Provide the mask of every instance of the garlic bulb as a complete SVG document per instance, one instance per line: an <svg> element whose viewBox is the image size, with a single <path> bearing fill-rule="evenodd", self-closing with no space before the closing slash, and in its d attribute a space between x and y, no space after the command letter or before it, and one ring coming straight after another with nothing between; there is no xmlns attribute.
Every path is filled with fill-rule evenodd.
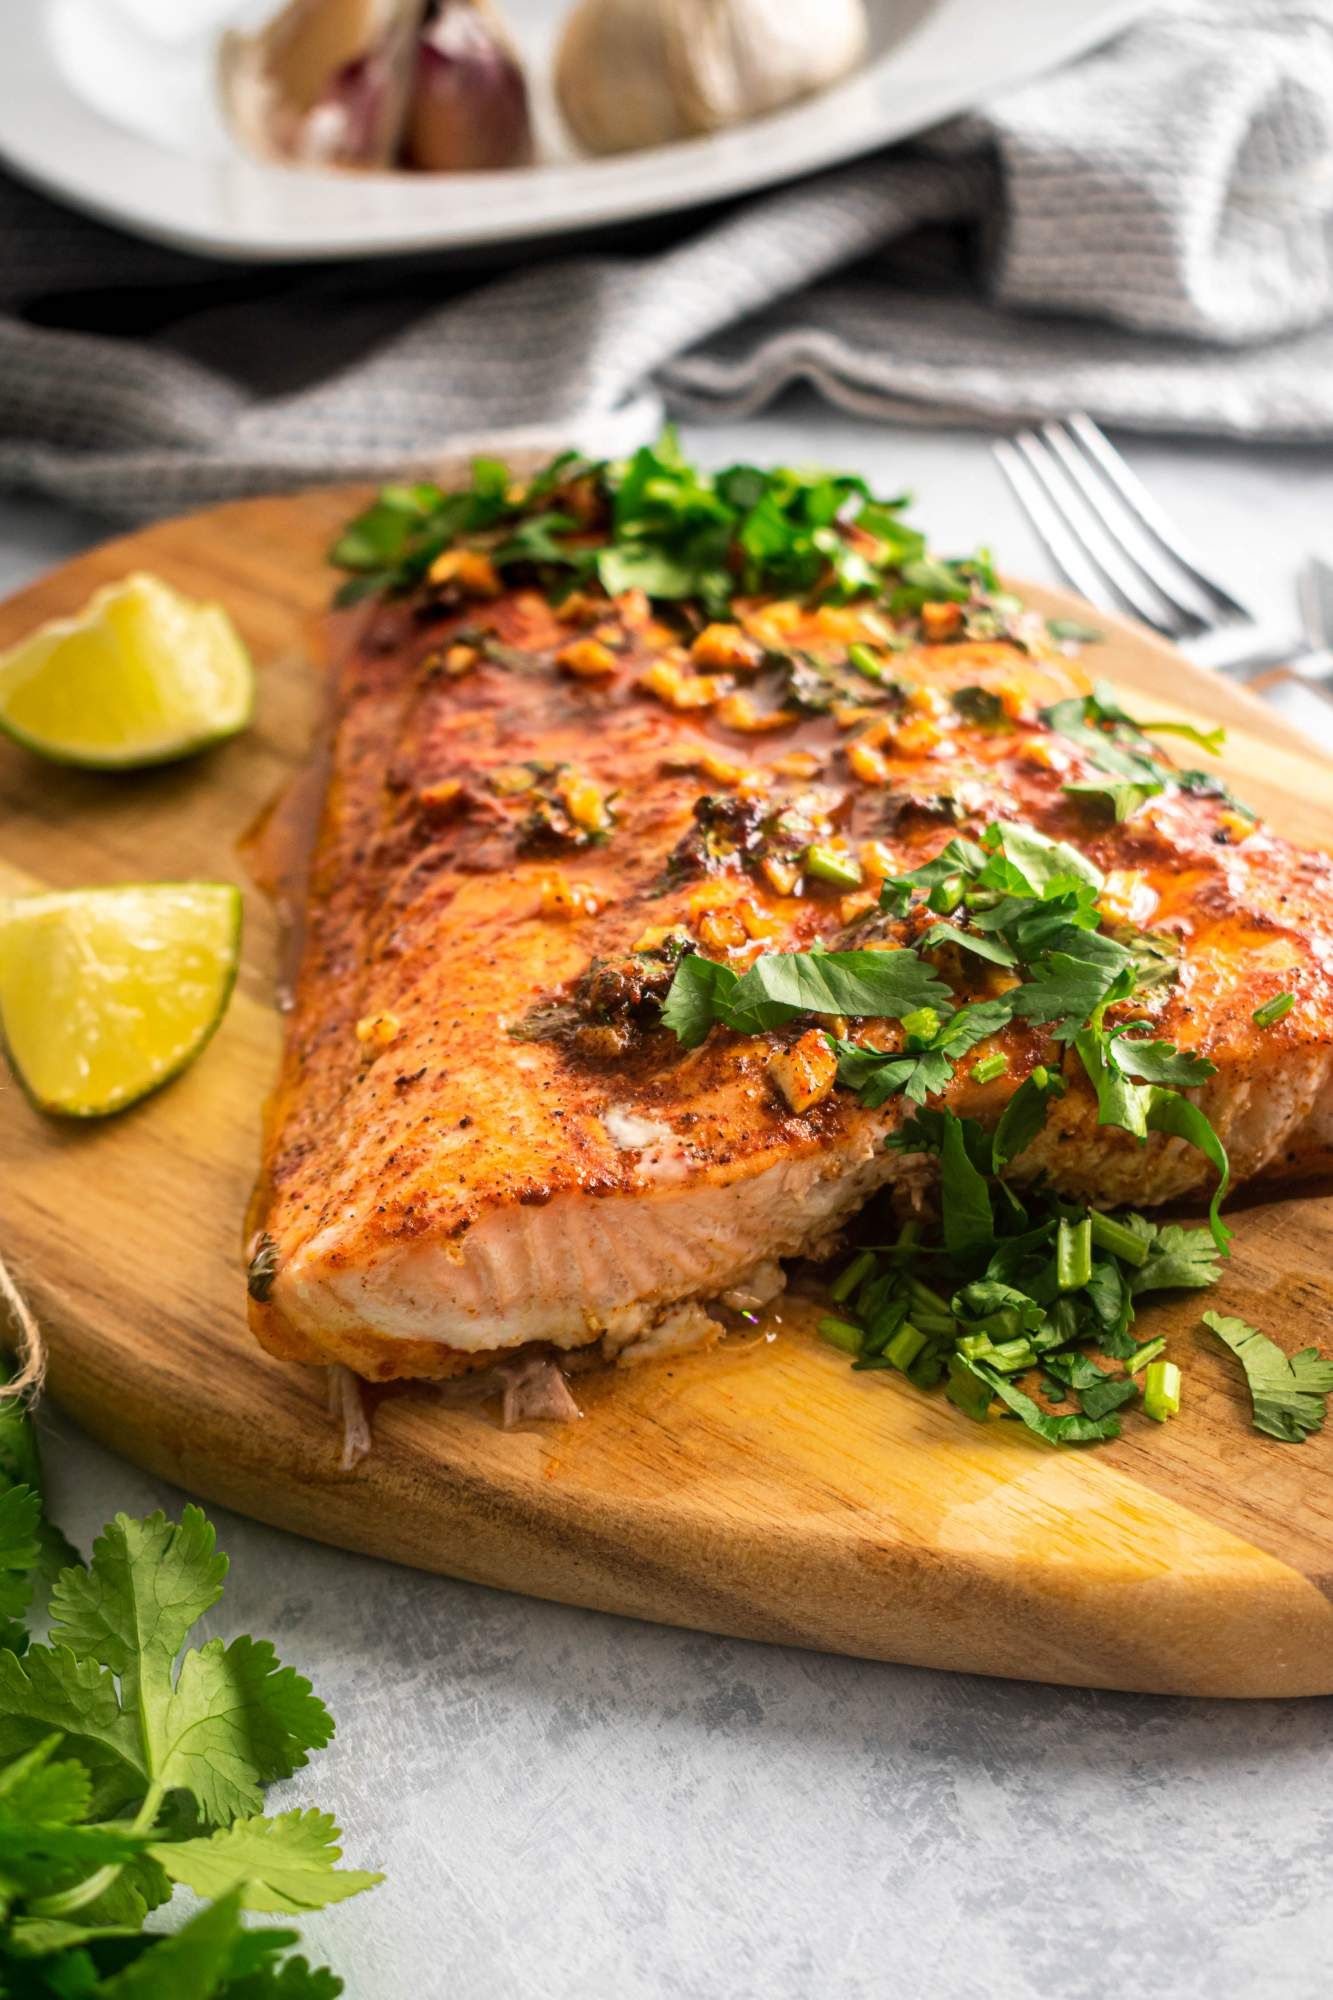
<svg viewBox="0 0 1333 2000"><path fill-rule="evenodd" d="M530 159L532 148L527 91L521 64L492 0L290 0L272 22L257 34L224 36L219 67L223 101L235 133L259 157L309 165L385 167L400 163L432 171L474 171L510 166Z"/></svg>
<svg viewBox="0 0 1333 2000"><path fill-rule="evenodd" d="M556 63L556 94L566 120L581 144L597 154L634 150L729 126L770 111L829 85L861 62L868 42L864 0L579 0L563 31Z"/></svg>
<svg viewBox="0 0 1333 2000"><path fill-rule="evenodd" d="M271 23L255 35L231 33L222 38L220 80L224 105L236 134L260 157L308 164L382 166L390 164L396 151L412 75L413 52L421 11L420 0L291 0Z"/></svg>
<svg viewBox="0 0 1333 2000"><path fill-rule="evenodd" d="M503 24L489 0L434 0L421 31L403 141L407 164L433 171L482 171L519 165L531 159L532 141L527 91L522 68Z"/></svg>

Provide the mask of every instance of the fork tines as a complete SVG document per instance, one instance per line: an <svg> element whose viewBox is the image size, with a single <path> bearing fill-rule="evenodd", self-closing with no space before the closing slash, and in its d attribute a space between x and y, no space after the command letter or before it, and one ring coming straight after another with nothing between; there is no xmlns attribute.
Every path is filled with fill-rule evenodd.
<svg viewBox="0 0 1333 2000"><path fill-rule="evenodd" d="M1085 415L1075 414L1062 422L1050 421L993 445L997 459L1050 556L1073 587L1093 602L1127 611L1166 636L1179 640L1255 623L1250 612L1204 568L1167 517L1095 423Z"/></svg>

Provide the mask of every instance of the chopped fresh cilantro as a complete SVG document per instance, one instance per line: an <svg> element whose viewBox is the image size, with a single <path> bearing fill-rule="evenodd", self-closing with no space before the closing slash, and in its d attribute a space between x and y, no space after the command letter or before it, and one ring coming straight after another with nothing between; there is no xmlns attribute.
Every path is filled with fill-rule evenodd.
<svg viewBox="0 0 1333 2000"><path fill-rule="evenodd" d="M967 1413L984 1416L992 1400L997 1398L1034 1433L1049 1443L1065 1446L1100 1442L1119 1436L1121 1427L1119 1418L1114 1412L1095 1418L1082 1414L1054 1415L1045 1411L1014 1382L979 1360L970 1360L957 1353L951 1358L950 1369L974 1383L974 1405Z"/></svg>
<svg viewBox="0 0 1333 2000"><path fill-rule="evenodd" d="M1177 1365L1169 1361L1158 1359L1147 1364L1143 1389L1143 1410L1146 1417L1158 1422L1163 1422L1178 1414L1181 1404L1181 1371Z"/></svg>
<svg viewBox="0 0 1333 2000"><path fill-rule="evenodd" d="M1004 1052L997 1052L978 1060L972 1067L970 1073L973 1081L983 1086L1004 1076L1008 1069L1008 1059Z"/></svg>
<svg viewBox="0 0 1333 2000"><path fill-rule="evenodd" d="M1050 637L1060 642L1077 643L1103 643L1106 637L1104 630L1085 621L1069 618L1052 618L1046 620L1046 628Z"/></svg>
<svg viewBox="0 0 1333 2000"><path fill-rule="evenodd" d="M1001 939L984 934L968 932L957 925L941 921L932 926L918 941L918 950L929 951L946 944L1004 967L1013 967L1017 962L1016 952Z"/></svg>
<svg viewBox="0 0 1333 2000"><path fill-rule="evenodd" d="M1004 705L999 695L977 684L955 689L949 698L955 710L967 720L977 725L992 729L1010 726Z"/></svg>
<svg viewBox="0 0 1333 2000"><path fill-rule="evenodd" d="M806 1013L899 1019L919 1009L947 1003L950 991L913 952L899 950L765 954L740 978L728 968L693 954L681 960L663 1008L663 1021L689 1046L695 1046L716 1023L746 1034L762 1033Z"/></svg>
<svg viewBox="0 0 1333 2000"><path fill-rule="evenodd" d="M1084 800L1102 810L1108 810L1113 821L1120 823L1128 819L1150 799L1162 793L1166 787L1160 779L1109 778L1102 782L1092 781L1068 783L1061 787L1065 794Z"/></svg>
<svg viewBox="0 0 1333 2000"><path fill-rule="evenodd" d="M1276 996L1253 1011L1252 1020L1256 1026L1265 1029L1274 1025L1288 1014L1295 1005L1296 996L1291 992L1285 992Z"/></svg>
<svg viewBox="0 0 1333 2000"><path fill-rule="evenodd" d="M1328 1397L1333 1391L1333 1361L1322 1357L1313 1346L1288 1357L1276 1343L1241 1318L1208 1311L1201 1320L1240 1360L1251 1393L1254 1428L1282 1441L1300 1442L1323 1427Z"/></svg>
<svg viewBox="0 0 1333 2000"><path fill-rule="evenodd" d="M876 1108L899 1091L918 1104L949 1085L955 1064L981 1041L1000 1030L1011 1016L1006 999L967 1004L941 1019L932 1008L902 1018L906 1041L901 1051L883 1052L830 1037L830 1044L839 1058L838 1081L857 1091L866 1108Z"/></svg>
<svg viewBox="0 0 1333 2000"><path fill-rule="evenodd" d="M483 551L502 574L533 572L552 591L591 579L613 594L636 588L661 601L698 600L713 616L725 613L734 594L766 592L843 600L874 592L910 612L937 591L959 601L998 594L998 585L985 563L934 564L926 558L924 538L903 520L904 497L878 498L853 474L734 465L712 476L688 462L672 429L622 462L596 462L566 453L525 483L495 459L474 460L470 488L448 494L430 483L387 488L335 541L330 560L350 574L340 601L417 587L438 555L455 543Z"/></svg>
<svg viewBox="0 0 1333 2000"><path fill-rule="evenodd" d="M1111 1058L1123 1073L1148 1082L1179 1088L1195 1087L1216 1074L1216 1066L1209 1058L1184 1050L1165 1040L1145 1041L1131 1038L1126 1034L1117 1034L1110 1041Z"/></svg>
<svg viewBox="0 0 1333 2000"><path fill-rule="evenodd" d="M982 1248L994 1238L994 1217L986 1178L969 1155L963 1123L947 1113L940 1148L940 1191L944 1245L952 1256L965 1259Z"/></svg>
<svg viewBox="0 0 1333 2000"><path fill-rule="evenodd" d="M1050 1100L1064 1096L1066 1086L1063 1077L1057 1072L1038 1065L1028 1076L1009 1100L995 1129L992 1142L992 1171L998 1173L1029 1146L1044 1127Z"/></svg>

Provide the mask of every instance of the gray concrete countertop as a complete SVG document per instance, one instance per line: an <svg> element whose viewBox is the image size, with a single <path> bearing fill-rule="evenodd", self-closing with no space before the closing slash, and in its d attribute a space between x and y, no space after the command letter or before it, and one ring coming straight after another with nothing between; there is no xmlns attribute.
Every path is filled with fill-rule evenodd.
<svg viewBox="0 0 1333 2000"><path fill-rule="evenodd" d="M339 1817L349 1863L386 1869L381 1890L302 1924L309 1946L343 1973L351 2000L800 2000L1118 2000L1128 1992L1178 2000L1314 2000L1327 1994L1333 1837L1329 1702L1222 1704L1075 1692L849 1661L636 1624L432 1578L313 1545L213 1510L234 1574L213 1629L269 1636L327 1700L339 1723L335 1744L273 1798L274 1807L319 1802ZM686 437L708 463L746 456L857 466L884 487L916 490L916 517L948 554L987 541L1012 573L1051 576L979 436L872 425L796 397L767 417ZM1128 449L1163 501L1266 610L1289 612L1297 563L1312 544L1333 556L1333 453L1130 441ZM96 1448L49 1408L41 1418L56 1514L84 1548L112 1511L178 1510L183 1496ZM53 507L0 503L0 585L8 587L82 546L98 529Z"/></svg>

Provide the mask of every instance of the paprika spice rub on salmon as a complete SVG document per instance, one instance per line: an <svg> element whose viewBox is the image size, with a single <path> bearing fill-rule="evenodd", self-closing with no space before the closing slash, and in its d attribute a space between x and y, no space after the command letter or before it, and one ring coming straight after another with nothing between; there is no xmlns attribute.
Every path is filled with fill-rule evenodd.
<svg viewBox="0 0 1333 2000"><path fill-rule="evenodd" d="M359 643L341 670L331 774L312 864L304 950L266 1142L250 1255L254 1330L272 1351L381 1378L461 1374L535 1343L623 1359L715 1337L713 1303L753 1309L782 1288L782 1259L825 1253L850 1215L884 1185L928 1203L935 1160L887 1139L942 1106L991 1128L1026 1084L1010 1175L1101 1206L1208 1194L1220 1179L1303 1173L1333 1158L1333 866L1270 835L1213 774L1209 743L1175 764L999 585L986 562L933 562L900 514L853 480L740 468L706 481L667 443L615 468L566 457L524 488L484 461L469 493L398 489L353 525L335 553L370 603Z"/></svg>

